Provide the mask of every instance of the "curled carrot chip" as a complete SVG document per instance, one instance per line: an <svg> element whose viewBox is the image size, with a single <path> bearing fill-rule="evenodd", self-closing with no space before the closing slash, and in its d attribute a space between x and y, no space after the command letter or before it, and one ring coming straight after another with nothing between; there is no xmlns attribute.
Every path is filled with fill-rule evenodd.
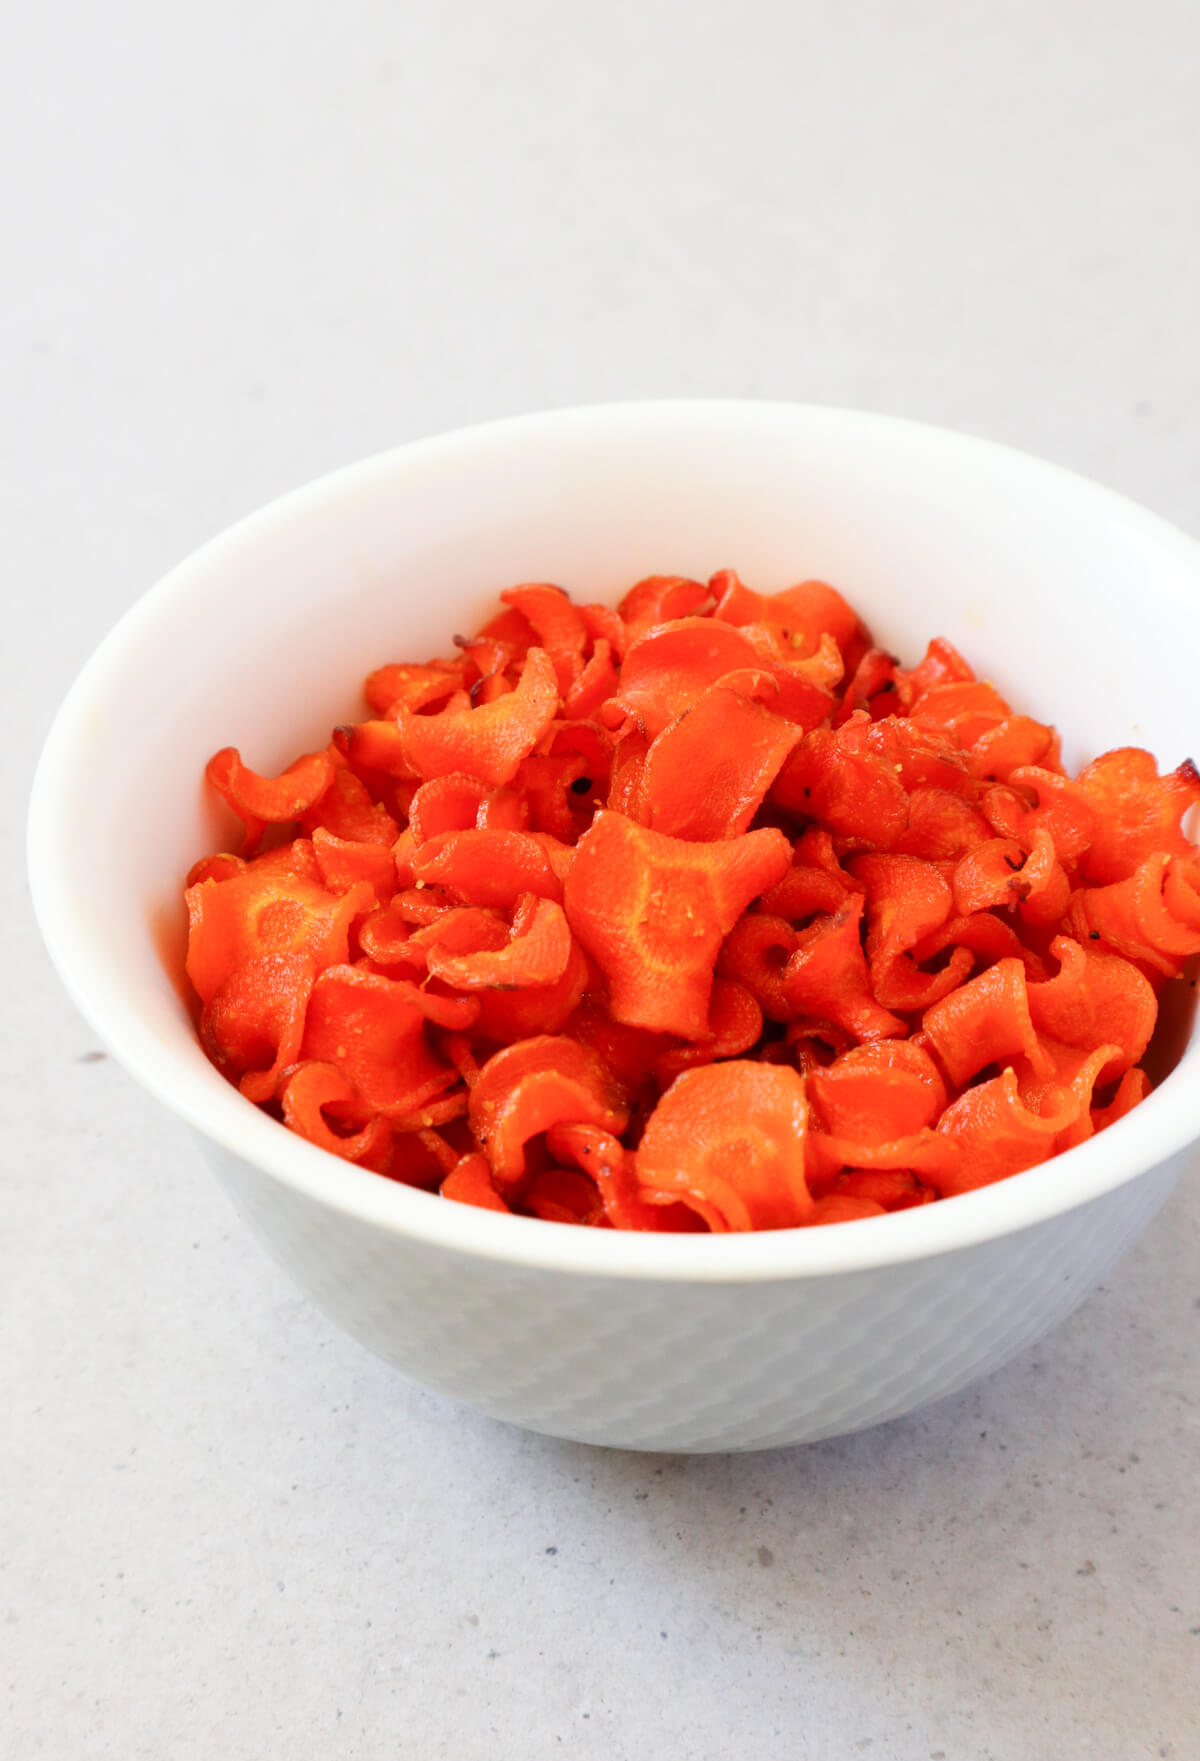
<svg viewBox="0 0 1200 1761"><path fill-rule="evenodd" d="M976 677L969 664L945 638L935 637L929 642L924 658L915 668L898 670L896 677L897 691L905 708L910 710L926 692L938 685L971 681Z"/></svg>
<svg viewBox="0 0 1200 1761"><path fill-rule="evenodd" d="M799 946L799 931L785 919L765 911L748 912L735 923L721 949L717 970L723 978L737 982L755 998L763 1014L775 1021L788 1022L795 1010L783 977L787 963ZM772 892L777 896L790 880L789 874Z"/></svg>
<svg viewBox="0 0 1200 1761"><path fill-rule="evenodd" d="M614 661L618 664L623 658L629 639L626 624L618 610L603 604L593 603L581 605L579 609L593 644L593 654L603 641L607 643Z"/></svg>
<svg viewBox="0 0 1200 1761"><path fill-rule="evenodd" d="M1095 833L1084 863L1084 878L1092 884L1103 885L1128 879L1153 855L1191 855L1193 851L1180 826L1184 815L1200 801L1200 774L1190 759L1163 778L1152 755L1140 749L1126 748L1106 753L1084 769L1076 782L1096 816Z"/></svg>
<svg viewBox="0 0 1200 1761"><path fill-rule="evenodd" d="M920 727L938 729L952 735L961 748L968 750L1013 714L1011 707L989 682L973 681L936 684L923 692L912 711L912 721Z"/></svg>
<svg viewBox="0 0 1200 1761"><path fill-rule="evenodd" d="M790 850L782 833L764 829L716 843L697 844L667 837L608 810L598 816L579 843L563 897L573 933L605 973L613 1016L630 1024L698 1039L705 1034L715 965L722 940L753 898L781 879L790 863Z"/></svg>
<svg viewBox="0 0 1200 1761"><path fill-rule="evenodd" d="M1069 919L1078 939L1098 940L1109 950L1141 962L1170 978L1181 974L1184 960L1200 951L1200 927L1176 916L1167 901L1165 889L1171 857L1161 852L1147 858L1127 879L1107 885L1083 888L1073 896Z"/></svg>
<svg viewBox="0 0 1200 1761"><path fill-rule="evenodd" d="M942 928L952 917L955 900L945 877L928 861L896 853L859 855L848 864L853 875L865 888L867 931L865 947L875 999L891 1010L923 1010L963 982L973 964L972 956L957 946L941 972L924 972L914 957L914 951L923 940Z"/></svg>
<svg viewBox="0 0 1200 1761"><path fill-rule="evenodd" d="M445 1177L440 1188L443 1197L482 1208L508 1214L509 1207L496 1189L487 1158L480 1153L474 1152L463 1157Z"/></svg>
<svg viewBox="0 0 1200 1761"><path fill-rule="evenodd" d="M387 807L375 801L361 778L344 764L339 753L330 786L311 807L300 815L300 823L311 838L319 827L343 840L392 846L399 834L399 826Z"/></svg>
<svg viewBox="0 0 1200 1761"><path fill-rule="evenodd" d="M976 847L956 864L953 879L953 907L964 915L995 908L1013 908L1028 895L1029 882L1021 876L1026 854L1019 843L1012 839L994 838Z"/></svg>
<svg viewBox="0 0 1200 1761"><path fill-rule="evenodd" d="M719 683L706 690L691 709L661 731L646 753L640 814L646 824L670 836L701 841L729 838L745 832L785 761L801 737L801 730L726 684Z"/></svg>
<svg viewBox="0 0 1200 1761"><path fill-rule="evenodd" d="M1120 1060L1120 1047L1105 1043L1089 1051L1064 1045L1043 1036L1038 1044L1046 1064L1037 1072L1024 1060L1017 1060L1018 1088L1022 1102L1028 1108L1044 1116L1060 1113L1063 1121L1055 1140L1054 1153L1060 1153L1094 1134L1091 1107L1093 1092L1103 1072L1116 1066Z"/></svg>
<svg viewBox="0 0 1200 1761"><path fill-rule="evenodd" d="M184 891L205 881L223 881L246 871L248 865L245 859L233 854L223 852L199 859L187 872Z"/></svg>
<svg viewBox="0 0 1200 1761"><path fill-rule="evenodd" d="M623 663L619 688L602 711L605 724L615 729L632 720L647 739L652 739L692 706L704 689L735 669L754 664L754 648L735 631L701 617L684 617L669 623L656 623L633 640Z"/></svg>
<svg viewBox="0 0 1200 1761"><path fill-rule="evenodd" d="M1027 716L1014 714L1005 718L986 730L968 749L968 761L972 776L985 779L1004 780L1019 767L1046 766L1058 761L1059 743L1054 729Z"/></svg>
<svg viewBox="0 0 1200 1761"><path fill-rule="evenodd" d="M803 850L804 839L795 846L793 864L780 882L764 894L760 902L761 910L798 926L809 921L819 913L835 913L850 890L862 890L852 876L841 870L833 858L827 867Z"/></svg>
<svg viewBox="0 0 1200 1761"><path fill-rule="evenodd" d="M612 644L604 637L597 640L593 653L564 692L564 707L567 715L574 718L585 719L595 714L612 695L617 686L618 674Z"/></svg>
<svg viewBox="0 0 1200 1761"><path fill-rule="evenodd" d="M565 974L572 954L572 935L561 905L528 893L519 900L510 938L501 949L452 954L435 945L429 952L429 970L452 988L469 991L542 988L555 984Z"/></svg>
<svg viewBox="0 0 1200 1761"><path fill-rule="evenodd" d="M1027 993L1031 1019L1038 1034L1087 1051L1111 1042L1119 1048L1118 1058L1101 1073L1100 1081L1108 1080L1139 1063L1150 1041L1157 1015L1157 1003L1152 987L1138 969L1120 956L1096 953L1091 946L1060 935L1050 947L1060 966L1057 975L1029 987Z"/></svg>
<svg viewBox="0 0 1200 1761"><path fill-rule="evenodd" d="M451 1009L408 981L391 979L346 965L327 968L313 984L300 1056L332 1065L347 1079L369 1111L386 1115L407 1113L440 1094L456 1080L456 1072L436 1055L425 1033L426 1021L432 1018L445 1025L469 1023L478 1007L465 998Z"/></svg>
<svg viewBox="0 0 1200 1761"><path fill-rule="evenodd" d="M559 688L553 662L544 649L531 647L525 659L520 679L514 690L492 702L470 708L448 706L435 715L421 715L403 709L396 723L399 752L410 773L427 778L453 771L464 772L496 787L510 782L551 725L559 704Z"/></svg>
<svg viewBox="0 0 1200 1761"><path fill-rule="evenodd" d="M613 1227L656 1231L664 1227L666 1210L676 1208L653 1205L639 1196L635 1156L609 1132L593 1125L571 1124L554 1126L547 1135L547 1146L551 1154L583 1171L594 1184L607 1216Z"/></svg>
<svg viewBox="0 0 1200 1761"><path fill-rule="evenodd" d="M423 970L441 976L440 966L446 959L497 951L506 947L509 941L510 927L499 912L489 908L452 906L440 909L432 919L416 929L409 927L406 941L396 951L421 966ZM366 934L371 924L369 920L359 931L360 944L369 952Z"/></svg>
<svg viewBox="0 0 1200 1761"><path fill-rule="evenodd" d="M1095 830L1096 813L1079 784L1068 777L1034 765L1011 770L1006 785L989 788L981 798L981 810L998 835L1014 840L1029 851L1039 830L1049 833L1057 855L1064 863L1073 864L1089 849Z"/></svg>
<svg viewBox="0 0 1200 1761"><path fill-rule="evenodd" d="M875 1000L859 933L864 901L861 894L850 894L832 917L819 918L800 934L798 945L784 968L783 985L792 1013L829 1021L862 1041L902 1034L906 1024Z"/></svg>
<svg viewBox="0 0 1200 1761"><path fill-rule="evenodd" d="M833 725L839 725L853 714L864 711L872 719L890 712L894 705L890 697L895 690L896 658L884 650L872 647L866 650L845 687L840 704L833 717Z"/></svg>
<svg viewBox="0 0 1200 1761"><path fill-rule="evenodd" d="M890 849L904 833L908 822L907 795L895 766L865 744L865 723L850 721L839 729L817 728L808 733L783 767L772 789L772 799L786 811L817 819L848 847Z"/></svg>
<svg viewBox="0 0 1200 1761"><path fill-rule="evenodd" d="M266 1101L275 1094L281 1074L299 1055L307 1005L316 971L312 961L306 954L265 954L249 957L232 970L207 1002L200 1021L200 1037L211 1060L226 1074L239 1079L241 1091L254 1102Z"/></svg>
<svg viewBox="0 0 1200 1761"><path fill-rule="evenodd" d="M496 988L476 991L480 1007L476 1031L481 1038L503 1044L540 1035L554 1035L563 1031L582 998L589 979L590 967L585 957L572 937L566 965L557 979L545 984L510 990Z"/></svg>
<svg viewBox="0 0 1200 1761"><path fill-rule="evenodd" d="M959 949L972 957L972 963L989 964L1006 957L1018 958L1024 964L1028 978L1041 979L1045 977L1039 957L1022 943L1012 924L987 910L964 916L953 916L938 929L922 937L910 950L912 962L919 973L927 963L942 960L949 954L949 964L953 965L959 958ZM955 983L962 982L971 972L971 963L964 962Z"/></svg>
<svg viewBox="0 0 1200 1761"><path fill-rule="evenodd" d="M560 654L581 656L588 641L588 629L580 611L561 587L547 583L533 583L506 589L500 595L501 600L521 613L532 629L538 643L553 657Z"/></svg>
<svg viewBox="0 0 1200 1761"><path fill-rule="evenodd" d="M294 1067L282 1085L280 1095L285 1125L318 1146L346 1160L371 1164L390 1143L391 1131L386 1121L376 1113L355 1131L335 1132L326 1115L326 1108L353 1108L358 1098L355 1090L342 1071L328 1064L309 1060Z"/></svg>
<svg viewBox="0 0 1200 1761"><path fill-rule="evenodd" d="M1024 965L1016 958L1003 959L925 1011L922 1023L923 1031L955 1086L960 1088L992 1062L1002 1064L1021 1054L1036 1068L1045 1068L1045 1059L1031 1018Z"/></svg>
<svg viewBox="0 0 1200 1761"><path fill-rule="evenodd" d="M904 1172L919 1178L924 1185L938 1188L960 1176L961 1149L953 1138L941 1132L940 1123L937 1129L923 1128L913 1133L879 1142L857 1137L843 1138L811 1129L807 1143L807 1163L810 1181L821 1191L828 1190L832 1179L848 1168L860 1172Z"/></svg>
<svg viewBox="0 0 1200 1761"><path fill-rule="evenodd" d="M344 894L356 888L370 886L378 903L385 904L396 889L397 876L395 862L390 848L378 843L353 841L339 837L322 826L314 829L312 841L315 861L323 884L331 893Z"/></svg>
<svg viewBox="0 0 1200 1761"><path fill-rule="evenodd" d="M210 760L206 772L209 781L247 825L247 830L256 823L281 823L296 820L319 800L333 781L333 765L327 752L311 753L297 760L278 777L265 777L244 765L236 748L224 748Z"/></svg>
<svg viewBox="0 0 1200 1761"><path fill-rule="evenodd" d="M960 1153L956 1164L944 1170L929 1169L922 1177L944 1197L983 1186L1044 1162L1054 1153L1056 1136L1076 1117L1073 1104L1062 1104L1046 1116L1028 1108L1020 1098L1016 1073L1011 1066L1000 1075L970 1089L949 1104L935 1130L950 1141Z"/></svg>
<svg viewBox="0 0 1200 1761"><path fill-rule="evenodd" d="M939 787L917 787L909 794L907 827L893 846L896 853L916 856L932 862L957 861L989 839L992 831L981 811L960 795Z"/></svg>
<svg viewBox="0 0 1200 1761"><path fill-rule="evenodd" d="M946 1104L946 1089L936 1065L925 1049L911 1041L886 1040L853 1047L827 1067L812 1070L807 1088L820 1128L831 1136L873 1144L918 1133L936 1122Z"/></svg>
<svg viewBox="0 0 1200 1761"><path fill-rule="evenodd" d="M202 1002L208 1002L241 963L257 955L305 954L317 969L346 960L351 922L376 904L374 890L367 884L356 885L339 895L281 866L251 867L222 881L208 879L188 889L189 934L186 971Z"/></svg>
<svg viewBox="0 0 1200 1761"><path fill-rule="evenodd" d="M462 772L447 772L423 782L415 791L409 809L409 828L418 847L439 833L475 828L478 816L489 792L487 785L478 778Z"/></svg>
<svg viewBox="0 0 1200 1761"><path fill-rule="evenodd" d="M444 664L430 665L401 663L385 665L373 671L364 682L364 697L374 716L384 718L395 715L401 706L416 707L438 700L438 692L444 697L459 689L461 683L457 669Z"/></svg>
<svg viewBox="0 0 1200 1761"><path fill-rule="evenodd" d="M523 792L528 823L535 833L546 833L565 843L572 844L592 815L594 790L588 777L588 762L582 753L574 752L556 756L536 754L524 761L516 783ZM574 787L582 777L588 785L581 791Z"/></svg>
<svg viewBox="0 0 1200 1761"><path fill-rule="evenodd" d="M1177 856L1169 857L1164 873L1162 896L1165 909L1177 923L1193 930L1200 929L1200 858L1194 855L1186 858Z"/></svg>
<svg viewBox="0 0 1200 1761"><path fill-rule="evenodd" d="M468 904L509 908L523 892L560 902L564 893L553 843L528 832L488 830L441 833L417 849L411 863L419 883L447 888ZM572 853L567 849L568 865Z"/></svg>
<svg viewBox="0 0 1200 1761"><path fill-rule="evenodd" d="M594 1053L571 1039L540 1035L497 1052L482 1068L471 1092L469 1115L474 1136L486 1154L502 1193L519 1182L525 1171L525 1146L530 1139L558 1124L592 1124L620 1136L629 1118L611 1073Z"/></svg>
<svg viewBox="0 0 1200 1761"><path fill-rule="evenodd" d="M748 988L723 976L714 979L710 1003L709 1030L706 1038L684 1043L660 1053L654 1064L655 1079L662 1086L668 1085L682 1070L697 1065L739 1056L755 1046L761 1035L763 1024L763 1010Z"/></svg>
<svg viewBox="0 0 1200 1761"><path fill-rule="evenodd" d="M700 610L709 597L709 587L697 581L680 576L650 576L639 582L625 594L617 608L630 642L655 626L687 617Z"/></svg>
<svg viewBox="0 0 1200 1761"><path fill-rule="evenodd" d="M778 635L780 640L802 654L813 653L824 635L832 638L843 655L847 672L854 672L869 644L869 632L841 594L823 581L807 581L769 596L752 591L743 584L735 571L725 570L713 576L709 587L718 601L712 616L738 626L764 625Z"/></svg>
<svg viewBox="0 0 1200 1761"><path fill-rule="evenodd" d="M687 1071L677 1078L656 1106L637 1151L637 1177L642 1193L687 1203L718 1231L789 1227L806 1222L814 1206L806 1184L804 1142L807 1123L807 1103L803 1081L795 1071L784 1067L737 1060Z"/></svg>

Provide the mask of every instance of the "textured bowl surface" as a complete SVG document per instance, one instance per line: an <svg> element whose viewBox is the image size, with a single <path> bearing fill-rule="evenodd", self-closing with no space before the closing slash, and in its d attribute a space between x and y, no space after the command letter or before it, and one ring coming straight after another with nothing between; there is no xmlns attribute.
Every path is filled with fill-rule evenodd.
<svg viewBox="0 0 1200 1761"><path fill-rule="evenodd" d="M1050 1327L1081 1299L1162 1203L1200 1129L1200 1042L1147 1102L1103 1135L1038 1170L922 1210L815 1230L732 1238L632 1237L489 1215L378 1179L309 1147L241 1100L201 1056L178 987L183 944L181 877L197 853L219 847L228 830L201 786L206 757L227 743L268 772L358 714L360 678L380 662L440 651L516 580L555 579L580 598L613 598L647 572L706 574L728 565L768 592L814 574L837 584L890 648L914 661L932 634L946 635L1021 708L1058 723L1069 767L1110 746L1145 745L1171 766L1189 753L1194 723L1193 658L1200 640L1200 548L1144 511L1056 468L978 441L863 413L764 404L689 403L601 407L504 422L400 449L298 491L206 546L139 602L97 652L66 700L48 740L30 808L30 870L40 922L63 979L97 1033L148 1089L193 1126L234 1200L304 1287L366 1344L420 1380L519 1424L600 1443L670 1449L747 1448L827 1436L892 1417L963 1386Z"/></svg>

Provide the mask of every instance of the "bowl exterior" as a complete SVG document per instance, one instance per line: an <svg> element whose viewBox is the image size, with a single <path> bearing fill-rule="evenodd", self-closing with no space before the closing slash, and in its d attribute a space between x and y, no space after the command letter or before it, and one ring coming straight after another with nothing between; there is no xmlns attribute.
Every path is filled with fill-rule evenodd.
<svg viewBox="0 0 1200 1761"><path fill-rule="evenodd" d="M428 1249L322 1204L201 1138L205 1155L235 1204L275 1257L324 1310L371 1350L423 1385L522 1427L592 1444L677 1453L749 1450L825 1439L896 1418L961 1389L1040 1337L1075 1308L1147 1225L1178 1180L1185 1154L1084 1206L1017 1233L927 1259L816 1278L724 1283L590 1277Z"/></svg>

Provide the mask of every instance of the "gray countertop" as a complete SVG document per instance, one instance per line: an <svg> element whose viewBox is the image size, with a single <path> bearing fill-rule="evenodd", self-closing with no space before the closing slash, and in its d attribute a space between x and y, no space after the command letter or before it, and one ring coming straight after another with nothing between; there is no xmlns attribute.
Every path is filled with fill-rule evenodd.
<svg viewBox="0 0 1200 1761"><path fill-rule="evenodd" d="M7 1758L602 1758L865 1757L869 1761L1024 1761L1200 1755L1200 1179L1194 1169L1138 1247L1066 1326L983 1384L923 1414L847 1440L753 1457L660 1458L593 1451L505 1429L409 1384L331 1329L244 1234L180 1128L103 1055L60 989L33 929L23 880L22 824L30 770L58 699L115 617L189 548L278 492L382 446L497 414L625 396L729 393L863 405L961 427L1024 447L1100 478L1200 534L1200 112L1195 95L1200 15L1190 0L973 6L625 4L232 4L179 11L117 0L106 9L24 8L0 60L4 386L0 415L3 582L0 1231L0 1749Z"/></svg>

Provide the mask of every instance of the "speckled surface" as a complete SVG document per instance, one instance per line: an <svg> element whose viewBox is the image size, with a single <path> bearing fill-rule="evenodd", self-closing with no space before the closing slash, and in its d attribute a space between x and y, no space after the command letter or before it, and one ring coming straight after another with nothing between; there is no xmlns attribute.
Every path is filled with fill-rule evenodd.
<svg viewBox="0 0 1200 1761"><path fill-rule="evenodd" d="M362 1351L298 1297L237 1221L188 1138L97 1051L40 953L19 874L29 768L58 699L93 643L137 594L193 545L275 493L380 446L493 414L606 397L714 392L858 403L975 430L1099 476L1200 535L1200 250L1191 217L1200 133L1192 83L1200 21L1189 3L1016 5L983 14L944 3L828 9L620 4L588 22L566 7L211 6L188 18L119 1L99 15L27 9L0 64L5 363L0 415L3 598L0 1055L7 1078L0 1141L0 1752L27 1758L500 1757L866 1757L868 1761L1192 1760L1200 1749L1200 1170L1193 1169L1133 1253L1056 1333L980 1385L918 1416L845 1440L761 1455L676 1458L602 1452L520 1433L421 1391Z"/></svg>

